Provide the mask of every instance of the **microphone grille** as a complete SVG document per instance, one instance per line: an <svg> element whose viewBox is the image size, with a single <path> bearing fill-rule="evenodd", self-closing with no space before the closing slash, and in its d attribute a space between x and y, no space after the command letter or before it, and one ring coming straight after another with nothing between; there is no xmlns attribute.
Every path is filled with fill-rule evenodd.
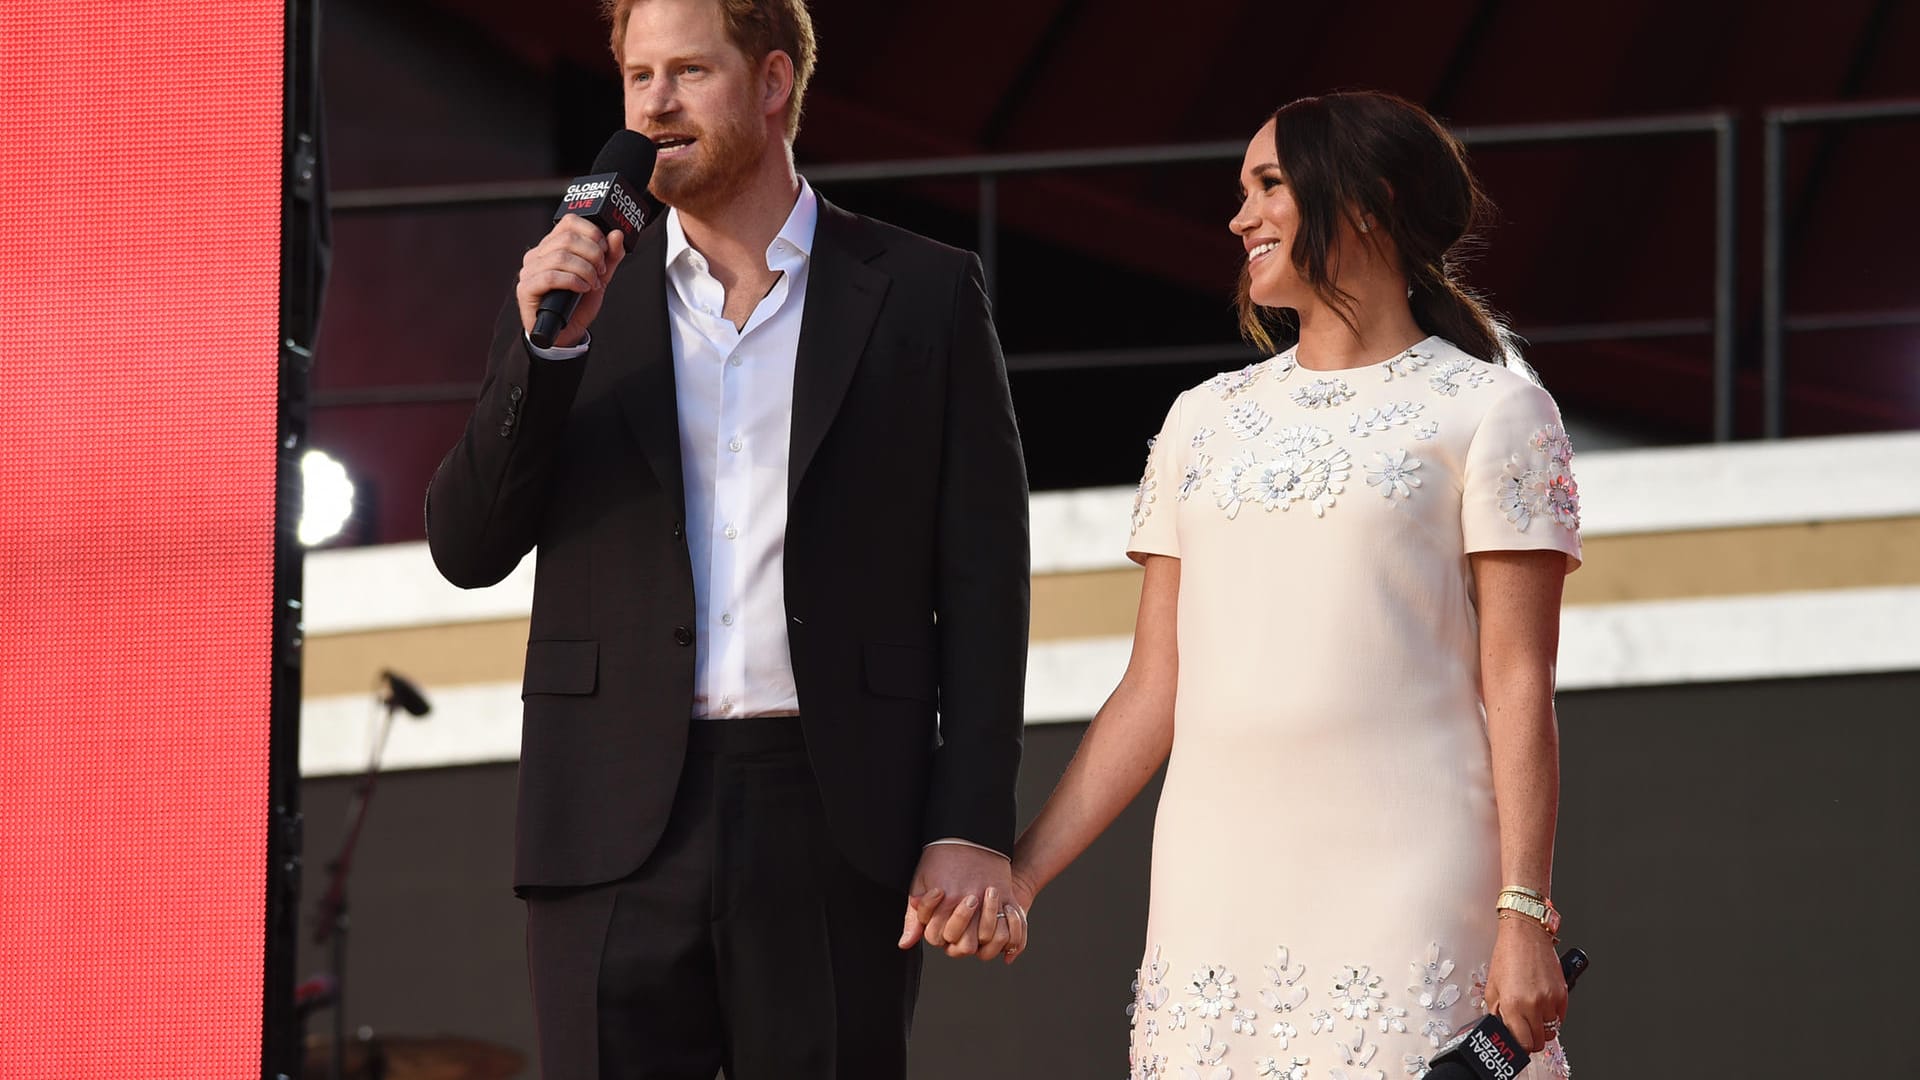
<svg viewBox="0 0 1920 1080"><path fill-rule="evenodd" d="M643 186L651 177L658 151L657 145L643 135L627 129L620 129L608 140L595 160L592 170L594 174L613 172L618 173L637 186Z"/></svg>

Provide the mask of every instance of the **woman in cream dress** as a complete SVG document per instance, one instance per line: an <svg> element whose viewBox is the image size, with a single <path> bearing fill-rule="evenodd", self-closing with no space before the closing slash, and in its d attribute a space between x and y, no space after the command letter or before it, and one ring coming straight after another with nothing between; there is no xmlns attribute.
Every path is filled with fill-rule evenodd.
<svg viewBox="0 0 1920 1080"><path fill-rule="evenodd" d="M1418 107L1384 95L1343 93L1283 107L1250 142L1241 177L1243 204L1230 223L1249 253L1242 285L1244 327L1260 342L1277 316L1299 343L1266 361L1212 378L1178 397L1152 446L1133 515L1129 554L1146 567L1132 661L1053 796L1015 851L1016 901L1026 906L1167 763L1154 837L1150 914L1131 1007L1133 1078L1368 1080L1424 1075L1428 1060L1455 1030L1493 1009L1536 1056L1525 1077L1569 1074L1557 1037L1567 998L1546 918L1495 907L1506 895L1548 895L1558 779L1552 688L1562 577L1579 563L1578 512L1569 445L1553 400L1517 365L1489 313L1454 281L1450 256L1485 205L1457 142Z"/></svg>

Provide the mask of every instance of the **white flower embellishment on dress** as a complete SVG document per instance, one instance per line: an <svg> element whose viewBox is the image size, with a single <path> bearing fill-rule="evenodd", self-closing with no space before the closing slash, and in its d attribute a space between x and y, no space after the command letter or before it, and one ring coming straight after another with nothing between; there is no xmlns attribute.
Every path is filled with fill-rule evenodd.
<svg viewBox="0 0 1920 1080"><path fill-rule="evenodd" d="M1156 440L1148 439L1148 460L1141 480L1138 486L1132 508L1132 533L1136 534L1150 516L1152 504L1156 501L1155 489L1157 485L1152 451Z"/></svg>
<svg viewBox="0 0 1920 1080"><path fill-rule="evenodd" d="M1570 469L1572 454L1570 440L1557 425L1547 424L1530 437L1528 453L1514 453L1505 467L1500 483L1499 508L1519 532L1527 532L1534 518L1547 518L1570 532L1577 532L1580 524L1578 488Z"/></svg>
<svg viewBox="0 0 1920 1080"><path fill-rule="evenodd" d="M1493 376L1487 372L1488 366L1485 362L1471 359L1457 359L1444 363L1435 369L1429 379L1429 383L1434 391L1449 397L1456 396L1462 384L1475 389L1493 382Z"/></svg>
<svg viewBox="0 0 1920 1080"><path fill-rule="evenodd" d="M1314 409L1341 405L1356 395L1344 380L1336 378L1320 378L1295 389L1292 395L1293 402L1304 408Z"/></svg>
<svg viewBox="0 0 1920 1080"><path fill-rule="evenodd" d="M1461 991L1459 986L1448 981L1455 967L1453 959L1444 958L1442 946L1436 942L1431 944L1425 962L1416 961L1412 963L1413 981L1408 988L1422 1008L1437 1011L1448 1009L1460 999Z"/></svg>
<svg viewBox="0 0 1920 1080"><path fill-rule="evenodd" d="M1191 436L1190 446L1195 449L1203 448L1208 440L1215 434L1214 429L1202 426Z"/></svg>
<svg viewBox="0 0 1920 1080"><path fill-rule="evenodd" d="M1182 1076L1194 1080L1232 1080L1232 1070L1221 1064L1228 1050L1228 1043L1215 1039L1213 1027L1209 1025L1201 1025L1201 1039L1188 1045L1195 1063L1200 1069L1182 1066Z"/></svg>
<svg viewBox="0 0 1920 1080"><path fill-rule="evenodd" d="M1204 453L1199 453L1194 460L1185 467L1176 497L1178 501L1186 501L1203 480L1211 474L1211 457Z"/></svg>
<svg viewBox="0 0 1920 1080"><path fill-rule="evenodd" d="M1271 423L1273 417L1251 401L1246 401L1235 405L1229 409L1226 422L1229 429L1240 440L1250 440L1259 436Z"/></svg>
<svg viewBox="0 0 1920 1080"><path fill-rule="evenodd" d="M1422 466L1420 459L1410 457L1404 448L1374 454L1375 463L1368 468L1366 479L1367 485L1376 487L1384 498L1391 500L1396 496L1403 499L1411 497L1411 489L1420 487L1422 480L1416 473Z"/></svg>
<svg viewBox="0 0 1920 1080"><path fill-rule="evenodd" d="M1422 423L1415 429L1414 438L1418 441L1428 441L1432 439L1438 434L1439 426L1437 422L1428 421Z"/></svg>
<svg viewBox="0 0 1920 1080"><path fill-rule="evenodd" d="M1256 1072L1258 1077L1274 1080L1305 1080L1308 1076L1307 1068L1310 1058L1294 1057L1285 1062L1270 1057L1260 1059L1256 1064Z"/></svg>
<svg viewBox="0 0 1920 1080"><path fill-rule="evenodd" d="M1231 1009L1239 991L1234 987L1235 977L1223 965L1209 965L1196 972L1191 979L1187 991L1191 998L1189 1006L1194 1013L1213 1019L1221 1018L1223 1010Z"/></svg>
<svg viewBox="0 0 1920 1080"><path fill-rule="evenodd" d="M1298 1037L1298 1029L1286 1016L1304 1004L1308 996L1307 988L1298 984L1305 974L1305 965L1292 964L1288 947L1281 946L1276 949L1276 962L1265 966L1265 970L1271 985L1261 989L1259 995L1264 1005L1279 1015L1267 1033L1279 1041L1280 1049L1288 1049L1290 1039Z"/></svg>
<svg viewBox="0 0 1920 1080"><path fill-rule="evenodd" d="M1396 426L1403 426L1422 412L1425 407L1418 403L1402 401L1390 404L1382 408L1372 409L1356 414L1350 419L1348 429L1351 434L1363 438L1377 432L1385 432Z"/></svg>
<svg viewBox="0 0 1920 1080"><path fill-rule="evenodd" d="M1405 352L1387 361L1383 367L1384 381L1391 381L1396 377L1409 377L1415 372L1427 366L1434 354L1416 345Z"/></svg>
<svg viewBox="0 0 1920 1080"><path fill-rule="evenodd" d="M1132 987L1133 999L1126 1009L1126 1015L1131 1018L1141 1011L1157 1011L1167 1000L1170 991L1161 983L1169 965L1161 959L1161 949L1156 945L1150 962L1137 971Z"/></svg>
<svg viewBox="0 0 1920 1080"><path fill-rule="evenodd" d="M1324 429L1312 426L1285 427L1267 439L1267 444L1280 453L1274 459L1260 460L1251 451L1234 458L1227 475L1216 482L1220 505L1233 519L1244 501L1251 499L1260 502L1266 510L1288 510L1295 501L1312 506L1316 516L1321 518L1343 492L1352 466L1347 450L1331 447L1332 435Z"/></svg>
<svg viewBox="0 0 1920 1080"><path fill-rule="evenodd" d="M1263 363L1254 363L1233 372L1223 372L1213 377L1203 384L1203 388L1213 391L1224 400L1230 400L1238 394L1254 385L1259 379L1264 369Z"/></svg>
<svg viewBox="0 0 1920 1080"><path fill-rule="evenodd" d="M1372 1012L1386 996L1386 991L1380 986L1381 978L1371 973L1368 966L1349 966L1340 970L1334 979L1332 996L1336 1008L1349 1020L1365 1020L1370 1018Z"/></svg>
<svg viewBox="0 0 1920 1080"><path fill-rule="evenodd" d="M1381 1071L1366 1068L1377 1054L1379 1048L1377 1044L1367 1042L1365 1028L1357 1026L1351 1039L1339 1038L1335 1040L1344 1063L1352 1068L1333 1067L1328 1074L1334 1080L1384 1080L1384 1075Z"/></svg>

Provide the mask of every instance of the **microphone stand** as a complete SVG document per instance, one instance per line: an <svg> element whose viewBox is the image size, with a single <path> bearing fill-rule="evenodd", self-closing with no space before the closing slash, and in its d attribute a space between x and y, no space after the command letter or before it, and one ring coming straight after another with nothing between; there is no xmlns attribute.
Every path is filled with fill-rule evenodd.
<svg viewBox="0 0 1920 1080"><path fill-rule="evenodd" d="M334 983L333 1018L334 1040L329 1062L329 1080L344 1080L346 1033L346 966L349 923L347 883L355 850L363 829L376 784L382 755L400 704L388 693L384 698L385 712L365 775L357 787L350 815L351 823L336 856L328 863L329 885L319 907L314 942L319 945L330 945L330 965Z"/></svg>

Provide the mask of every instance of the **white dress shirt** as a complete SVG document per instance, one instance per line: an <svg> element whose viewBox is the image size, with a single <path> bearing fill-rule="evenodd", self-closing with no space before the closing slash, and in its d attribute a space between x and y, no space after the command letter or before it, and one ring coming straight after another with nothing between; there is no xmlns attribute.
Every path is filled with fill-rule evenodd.
<svg viewBox="0 0 1920 1080"><path fill-rule="evenodd" d="M782 275L741 329L724 317L725 292L703 255L689 244L676 208L665 216L667 297L696 622L694 717L708 718L795 715L799 709L786 630L783 577L793 388L797 350L818 213L817 197L803 178L795 206L766 253L768 268ZM575 346L543 349L527 344L540 359L567 360L586 354L590 338Z"/></svg>
<svg viewBox="0 0 1920 1080"><path fill-rule="evenodd" d="M782 274L740 330L724 316L725 292L702 255L689 244L676 209L662 223L667 230L666 272L689 546L693 572L697 628L694 716L718 718L797 714L799 707L788 645L783 576L795 364L818 214L817 198L805 181L788 219L766 250L767 267Z"/></svg>

